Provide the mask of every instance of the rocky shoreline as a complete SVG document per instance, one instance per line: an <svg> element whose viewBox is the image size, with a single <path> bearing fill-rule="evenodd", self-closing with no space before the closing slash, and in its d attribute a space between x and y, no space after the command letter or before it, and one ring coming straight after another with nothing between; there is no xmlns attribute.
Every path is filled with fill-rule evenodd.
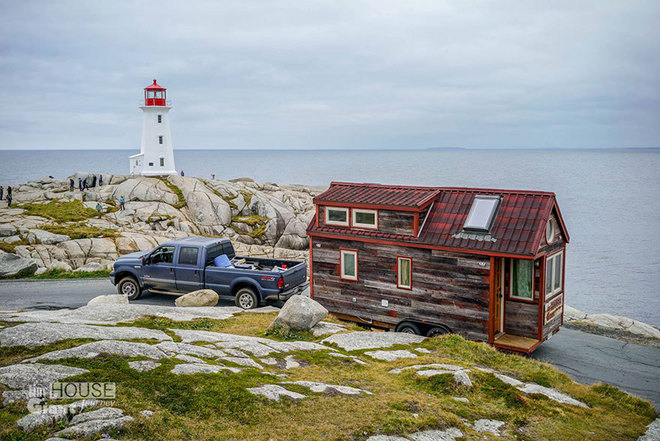
<svg viewBox="0 0 660 441"><path fill-rule="evenodd" d="M312 198L325 188L270 183L260 184L248 178L227 181L175 176L165 178L141 177L103 174L104 185L78 191L77 184L79 179L91 178L91 173L77 173L71 177L77 187L69 192L69 182L45 178L13 188L13 207L8 209L5 203L0 204L0 254L0 277L37 274L48 270L71 271L98 271L109 267L119 255L150 249L168 240L191 235L227 237L233 241L238 253L256 256L271 256L306 260L308 243L306 228L314 213ZM126 202L124 211L118 208L122 196ZM101 215L96 215L97 202L101 205Z"/></svg>
<svg viewBox="0 0 660 441"><path fill-rule="evenodd" d="M78 271L93 272L108 269L118 256L137 251L149 250L166 241L190 235L204 235L230 238L239 254L254 256L270 256L303 260L308 260L306 228L314 214L313 197L326 189L322 187L256 182L246 177L229 181L173 176L162 178L103 174L104 185L82 191L69 191L69 182L45 178L14 187L14 207L8 209L5 203L0 203L0 278L27 276L48 271ZM608 314L587 314L566 305L564 326L632 342L660 347L660 329L625 317ZM77 187L78 179L92 178L92 173L77 173L71 177ZM125 210L118 209L121 196L125 198ZM98 216L96 210L97 203L101 203L102 213Z"/></svg>

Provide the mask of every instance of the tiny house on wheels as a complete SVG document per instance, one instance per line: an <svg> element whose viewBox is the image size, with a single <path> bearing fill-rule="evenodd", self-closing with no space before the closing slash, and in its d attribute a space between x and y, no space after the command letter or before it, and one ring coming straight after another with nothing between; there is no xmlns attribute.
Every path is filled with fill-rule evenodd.
<svg viewBox="0 0 660 441"><path fill-rule="evenodd" d="M502 349L530 353L558 330L563 320L565 255L569 237L553 192L439 187L421 187L333 182L327 190L314 198L316 213L307 230L310 241L310 277L313 298L338 317L373 327L431 336L446 333L456 333L473 340L487 342Z"/></svg>

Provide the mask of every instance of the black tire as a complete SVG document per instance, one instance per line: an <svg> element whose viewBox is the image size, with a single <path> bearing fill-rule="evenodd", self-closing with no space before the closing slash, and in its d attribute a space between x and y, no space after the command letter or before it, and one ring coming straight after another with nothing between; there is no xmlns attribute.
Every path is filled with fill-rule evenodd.
<svg viewBox="0 0 660 441"><path fill-rule="evenodd" d="M138 299L142 293L142 290L138 282L132 277L125 277L117 284L118 293L122 295L126 295L129 301Z"/></svg>
<svg viewBox="0 0 660 441"><path fill-rule="evenodd" d="M440 327L433 327L429 329L426 335L428 337L435 337L451 333L449 329L443 326L438 326Z"/></svg>
<svg viewBox="0 0 660 441"><path fill-rule="evenodd" d="M401 324L397 326L396 331L397 332L412 334L417 335L421 335L421 333L419 329L415 324L408 322Z"/></svg>
<svg viewBox="0 0 660 441"><path fill-rule="evenodd" d="M257 308L259 305L259 300L257 295L253 289L248 287L244 287L239 289L236 293L235 298L235 304L236 306L245 310Z"/></svg>

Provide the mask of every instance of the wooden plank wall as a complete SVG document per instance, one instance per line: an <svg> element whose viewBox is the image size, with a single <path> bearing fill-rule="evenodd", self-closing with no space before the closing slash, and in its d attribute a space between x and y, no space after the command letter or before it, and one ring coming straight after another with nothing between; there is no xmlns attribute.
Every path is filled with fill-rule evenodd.
<svg viewBox="0 0 660 441"><path fill-rule="evenodd" d="M314 298L331 312L360 317L366 323L375 320L393 326L407 317L446 324L455 332L471 340L488 341L490 257L344 240L313 238ZM339 248L358 250L358 282L341 280L339 276ZM397 289L397 256L412 256L412 290ZM388 306L382 306L382 300L388 301Z"/></svg>
<svg viewBox="0 0 660 441"><path fill-rule="evenodd" d="M563 290L545 298L543 307L544 309L542 315L543 319L542 337L545 338L552 333L555 329L559 328L562 322L563 310L557 314L556 311L556 303L559 298L561 298L563 306L563 297L558 297L565 295ZM548 244L545 239L545 233L543 236L539 252L545 252L548 256L553 255L564 248L565 244L565 240L558 223L556 219L556 213L552 212L551 218L555 221L556 231L555 237L552 244ZM552 319L548 321L545 320L549 313L552 315ZM566 259L566 253L564 253L563 259ZM543 269L545 272L545 267Z"/></svg>
<svg viewBox="0 0 660 441"><path fill-rule="evenodd" d="M390 210L382 210L378 210L378 222L379 226L378 231L386 233L395 234L414 235L414 216L413 212L406 212ZM325 226L325 206L319 204L319 225ZM349 217L352 216L349 211ZM337 225L329 225L335 227Z"/></svg>
<svg viewBox="0 0 660 441"><path fill-rule="evenodd" d="M538 339L538 325L539 303L529 303L507 299L505 302L505 333L520 336Z"/></svg>

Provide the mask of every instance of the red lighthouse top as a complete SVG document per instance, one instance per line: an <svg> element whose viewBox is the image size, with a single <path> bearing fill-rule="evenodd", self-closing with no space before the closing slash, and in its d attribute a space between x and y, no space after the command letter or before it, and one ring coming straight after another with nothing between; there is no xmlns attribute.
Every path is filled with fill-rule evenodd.
<svg viewBox="0 0 660 441"><path fill-rule="evenodd" d="M154 79L152 84L148 86L144 89L145 97L145 106L166 106L166 89L161 86L157 84L156 79Z"/></svg>

